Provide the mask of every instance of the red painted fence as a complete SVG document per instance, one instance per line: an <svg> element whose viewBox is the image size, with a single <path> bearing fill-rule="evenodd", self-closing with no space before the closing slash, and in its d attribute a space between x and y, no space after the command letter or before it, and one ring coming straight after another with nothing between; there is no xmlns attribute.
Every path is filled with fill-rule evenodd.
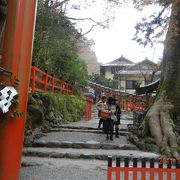
<svg viewBox="0 0 180 180"><path fill-rule="evenodd" d="M43 71L38 68L33 64L31 68L30 87L30 91L34 93L35 92L39 90L41 91L48 92L46 91L54 93L55 92L59 92L63 94L73 94L73 85L70 84L66 82L51 75L50 75ZM131 112L135 110L142 111L144 110L144 106L142 102L142 98L140 97L138 97L138 102L136 103L133 102L133 97L131 96L126 97L123 93L117 92L110 88L104 87L105 86L98 87L98 86L94 84L90 84L92 88L93 88L98 91L98 90L105 93L107 96L111 96L113 95L118 99L120 100L121 108L122 109L126 110ZM87 97L85 101L86 103L86 120L90 120L91 118L92 108L93 100L88 98Z"/></svg>
<svg viewBox="0 0 180 180"><path fill-rule="evenodd" d="M86 97L85 101L86 105L86 119L87 121L91 120L92 116L92 111L93 99L91 98Z"/></svg>
<svg viewBox="0 0 180 180"><path fill-rule="evenodd" d="M55 92L59 92L63 94L67 94L67 95L75 93L73 91L73 85L70 84L66 82L61 80L62 79L55 78L54 76L50 75L36 67L37 66L32 65L31 69L30 86L30 91L34 93L35 92L39 90L41 91L48 92L46 91L54 93ZM93 100L90 98L85 98L86 108L86 120L90 120L91 119L92 109Z"/></svg>
<svg viewBox="0 0 180 180"><path fill-rule="evenodd" d="M102 85L91 82L89 83L91 87L92 88L96 90L97 94L104 94L108 97L110 96L114 96L120 103L121 109L129 112L138 111L144 111L145 108L144 107L145 102L143 102L143 97L141 96L133 96L129 94L122 92L118 91L120 90L115 90L111 88L103 86Z"/></svg>
<svg viewBox="0 0 180 180"><path fill-rule="evenodd" d="M45 72L39 69L35 66L32 66L31 70L30 85L31 92L35 93L38 89L39 90L43 91L42 90L46 92L47 91L54 93L55 92L60 92L64 94L73 94L73 85L72 85L53 76L48 74Z"/></svg>
<svg viewBox="0 0 180 180"><path fill-rule="evenodd" d="M145 179L151 180L155 180L153 179L160 180L179 180L180 178L180 164L178 159L176 160L174 164L172 164L172 161L169 161L168 164L161 164L159 161L158 167L155 167L155 161L154 159L150 159L149 162L144 158L141 159L140 167L138 167L138 160L137 158L133 158L133 163L131 167L129 164L129 158L124 158L123 161L123 166L121 166L121 160L120 158L116 158L116 165L114 168L112 165L112 156L108 156L108 161L107 180L117 179L115 180L130 180L128 179L137 180L147 180Z"/></svg>

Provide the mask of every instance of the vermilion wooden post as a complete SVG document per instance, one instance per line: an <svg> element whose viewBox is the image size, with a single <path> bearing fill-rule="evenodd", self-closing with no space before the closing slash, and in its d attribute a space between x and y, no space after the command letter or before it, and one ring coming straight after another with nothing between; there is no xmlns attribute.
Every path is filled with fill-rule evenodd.
<svg viewBox="0 0 180 180"><path fill-rule="evenodd" d="M108 165L107 176L107 180L112 180L112 156L108 156Z"/></svg>
<svg viewBox="0 0 180 180"><path fill-rule="evenodd" d="M88 120L88 103L87 98L85 98L86 108L86 120Z"/></svg>
<svg viewBox="0 0 180 180"><path fill-rule="evenodd" d="M90 119L89 120L93 119L92 118L92 111L93 103L93 99L90 99Z"/></svg>
<svg viewBox="0 0 180 180"><path fill-rule="evenodd" d="M120 180L120 167L119 169L120 165L120 158L118 156L116 159L116 169L117 167L116 176L116 180Z"/></svg>
<svg viewBox="0 0 180 180"><path fill-rule="evenodd" d="M176 161L176 178L177 180L180 179L180 162L178 158Z"/></svg>
<svg viewBox="0 0 180 180"><path fill-rule="evenodd" d="M47 70L45 70L45 74L46 73L43 78L44 80L44 91L46 92L47 91L47 87L48 77Z"/></svg>
<svg viewBox="0 0 180 180"><path fill-rule="evenodd" d="M36 92L35 91L35 74L36 74L35 70L35 66L32 66L31 69L31 77L32 77L31 81L30 85L31 84L32 93Z"/></svg>
<svg viewBox="0 0 180 180"><path fill-rule="evenodd" d="M54 76L52 76L52 92L54 95Z"/></svg>
<svg viewBox="0 0 180 180"><path fill-rule="evenodd" d="M12 72L14 77L16 77L19 81L19 86L16 88L18 92L19 96L19 104L17 108L20 112L23 112L23 116L16 118L10 118L10 111L2 124L2 119L0 119L0 180L19 180L20 171L21 159L23 143L25 122L26 116L27 102L29 82L29 78L31 65L31 61L32 47L36 7L36 0L9 0L8 3L7 18L6 24L4 45L3 54L3 59L1 65L4 68ZM2 82L9 83L9 79L7 79L0 77Z"/></svg>
<svg viewBox="0 0 180 180"><path fill-rule="evenodd" d="M133 180L136 180L137 178L137 159L135 158L133 158L133 171L134 169L133 174Z"/></svg>
<svg viewBox="0 0 180 180"><path fill-rule="evenodd" d="M88 119L87 117L88 122L90 119L90 99L88 98L87 102L88 100L88 117L87 115Z"/></svg>
<svg viewBox="0 0 180 180"><path fill-rule="evenodd" d="M61 79L59 83L60 89L61 94L63 90L62 91L63 87L63 84Z"/></svg>
<svg viewBox="0 0 180 180"><path fill-rule="evenodd" d="M129 103L130 102L126 102L126 111L128 111Z"/></svg>
<svg viewBox="0 0 180 180"><path fill-rule="evenodd" d="M90 98L86 97L85 99L86 103L86 119L88 122L91 118L91 102Z"/></svg>

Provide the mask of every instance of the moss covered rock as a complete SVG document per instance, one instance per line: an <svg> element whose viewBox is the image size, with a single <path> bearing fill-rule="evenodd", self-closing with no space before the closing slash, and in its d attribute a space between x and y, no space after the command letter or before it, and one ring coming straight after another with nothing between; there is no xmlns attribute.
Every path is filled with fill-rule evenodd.
<svg viewBox="0 0 180 180"><path fill-rule="evenodd" d="M40 129L44 132L48 132L48 131L51 127L56 126L69 122L73 122L81 120L81 119L85 114L85 105L84 101L82 97L77 95L63 95L58 93L53 94L40 92L35 92L37 93L29 94L28 100L27 115L25 135L31 137L29 141L32 142L32 137L31 135L36 128ZM25 137L26 144L29 144L28 140L28 138Z"/></svg>

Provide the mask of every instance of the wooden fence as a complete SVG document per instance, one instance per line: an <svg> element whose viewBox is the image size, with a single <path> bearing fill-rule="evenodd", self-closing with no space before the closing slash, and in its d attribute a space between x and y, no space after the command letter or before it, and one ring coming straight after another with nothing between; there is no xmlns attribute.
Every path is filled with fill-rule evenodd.
<svg viewBox="0 0 180 180"><path fill-rule="evenodd" d="M110 96L114 96L116 99L120 101L120 103L121 109L129 112L138 111L143 112L145 108L145 103L147 103L143 101L143 97L141 96L133 96L123 92L118 91L120 90L115 90L111 88L103 86L102 85L91 82L89 84L91 88L93 88L96 92L98 94L104 94L108 97Z"/></svg>
<svg viewBox="0 0 180 180"><path fill-rule="evenodd" d="M114 168L112 165L112 156L108 156L108 165L107 176L107 180L155 180L180 180L180 164L179 160L171 161L173 160L169 159L168 160L167 164L163 164L162 162L158 161L158 167L155 167L155 160L151 158L148 162L145 158L141 159L140 167L138 167L138 158L133 158L131 167L129 158L119 159L121 158L116 158L116 165ZM121 166L121 160L123 160L123 166Z"/></svg>
<svg viewBox="0 0 180 180"><path fill-rule="evenodd" d="M73 94L73 85L70 84L62 80L57 78L52 75L47 74L47 72L45 72L39 69L35 66L33 65L31 68L30 86L31 92L33 92L33 93L39 90L46 92L47 91L54 93L55 92L61 92L63 94Z"/></svg>
<svg viewBox="0 0 180 180"><path fill-rule="evenodd" d="M85 100L86 106L86 119L87 121L91 120L92 116L92 111L93 99L91 98L87 98L86 96Z"/></svg>

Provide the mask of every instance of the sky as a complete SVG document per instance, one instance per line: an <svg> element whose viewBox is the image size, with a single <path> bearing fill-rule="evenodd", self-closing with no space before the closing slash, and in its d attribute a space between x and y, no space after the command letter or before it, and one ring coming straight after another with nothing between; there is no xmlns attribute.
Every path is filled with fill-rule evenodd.
<svg viewBox="0 0 180 180"><path fill-rule="evenodd" d="M93 39L95 43L93 47L93 50L96 54L98 61L102 64L110 62L118 58L122 55L128 59L134 62L139 62L147 58L152 61L157 63L162 56L163 50L163 44L157 44L153 47L147 46L146 47L139 45L134 41L132 39L135 32L135 26L137 22L141 20L142 17L148 16L154 12L158 11L161 8L157 6L151 6L153 7L146 8L142 11L138 11L132 7L132 4L124 5L108 10L104 14L104 10L107 4L101 0L97 0L93 5L89 6L81 7L81 10L77 10L71 9L69 11L69 16L79 18L90 17L98 21L104 21L109 14L114 16L114 20L110 22L108 29L103 29L100 27L96 27L89 33L85 36L89 39ZM81 21L77 23L77 27L82 29L82 32L85 32L90 29L91 25L92 25L91 21ZM75 0L77 4L83 1ZM93 0L89 0L89 2Z"/></svg>

